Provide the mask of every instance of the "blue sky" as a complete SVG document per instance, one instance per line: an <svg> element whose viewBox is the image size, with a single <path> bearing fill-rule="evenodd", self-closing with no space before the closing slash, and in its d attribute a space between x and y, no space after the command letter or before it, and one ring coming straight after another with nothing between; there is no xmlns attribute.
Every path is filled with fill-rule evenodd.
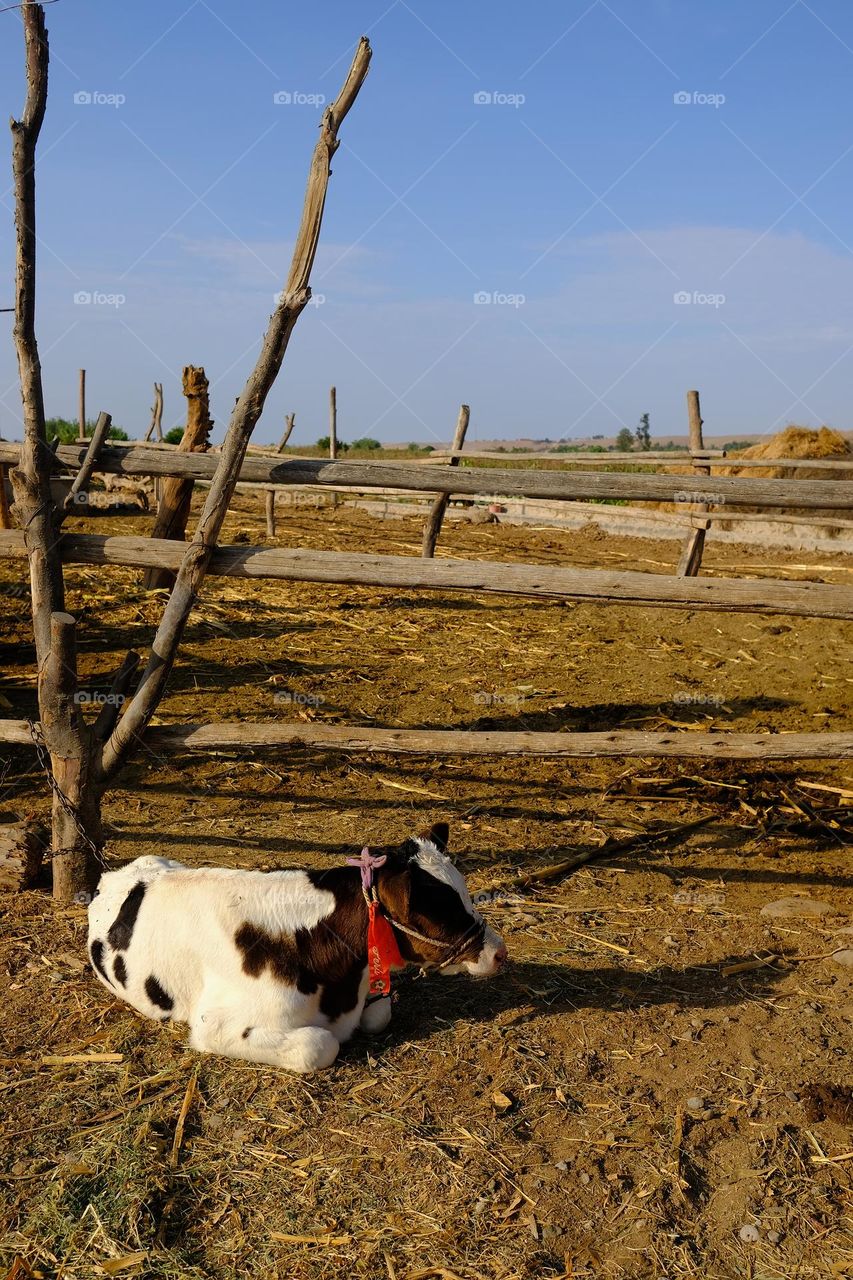
<svg viewBox="0 0 853 1280"><path fill-rule="evenodd" d="M182 419L181 365L206 366L218 434L250 368L287 266L323 98L335 97L359 34L369 33L375 54L367 83L341 134L314 281L315 303L302 315L254 438L276 440L286 412L297 411L295 443L310 443L326 430L328 385L337 383L341 435L396 441L449 439L460 401L472 404L472 438L610 435L649 411L654 435L684 431L684 391L699 387L708 434L769 432L791 421L850 429L853 379L853 132L853 6L839 0L540 0L524 5L481 0L330 0L314 7L266 0L149 0L146 5L60 0L46 8L52 51L49 106L39 151L39 331L48 414L74 415L78 367L88 370L90 414L106 408L133 436L147 426L153 381L164 382L167 426ZM0 81L5 115L20 113L23 95L21 20L15 11L0 14ZM0 431L14 439L21 431L10 316L0 318ZM13 302L13 205L6 180L0 183L0 306Z"/></svg>

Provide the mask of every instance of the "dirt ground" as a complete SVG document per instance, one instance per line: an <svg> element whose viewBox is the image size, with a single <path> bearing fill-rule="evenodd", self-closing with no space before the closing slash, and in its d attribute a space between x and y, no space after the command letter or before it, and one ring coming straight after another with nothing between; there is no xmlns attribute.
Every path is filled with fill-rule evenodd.
<svg viewBox="0 0 853 1280"><path fill-rule="evenodd" d="M508 1280L532 1277L800 1278L853 1276L853 1101L850 1064L853 975L832 953L853 945L853 763L471 760L302 752L137 758L105 801L111 865L148 853L234 867L332 866L366 843L386 843L447 817L454 851L514 962L494 981L402 976L392 1028L376 1040L354 1039L331 1071L309 1080L187 1051L184 1028L165 1029L113 1001L85 967L83 908L55 909L44 889L0 897L0 1271L68 1280L114 1275L163 1280L234 1277ZM213 579L195 615L159 721L311 719L383 726L792 730L849 728L853 688L849 624L820 620L519 601L504 597ZM149 644L163 599L142 593L135 570L68 568L86 687L101 690L127 650ZM442 536L440 555L672 572L678 545L526 528L451 525ZM279 544L419 554L420 524L343 511L292 510L281 520ZM3 716L35 715L33 656L19 568L1 561ZM711 543L703 571L850 582L853 560L821 554L819 561ZM47 806L46 787L30 752L4 749L0 819ZM650 838L522 893L512 879L585 849L646 835ZM222 540L264 541L257 502L241 499ZM768 918L760 908L790 894L820 900L822 915ZM112 519L110 532L146 531L149 518ZM702 818L707 824L673 841L659 833ZM51 1056L114 1054L113 1060L50 1063ZM103 519L78 525L104 533Z"/></svg>

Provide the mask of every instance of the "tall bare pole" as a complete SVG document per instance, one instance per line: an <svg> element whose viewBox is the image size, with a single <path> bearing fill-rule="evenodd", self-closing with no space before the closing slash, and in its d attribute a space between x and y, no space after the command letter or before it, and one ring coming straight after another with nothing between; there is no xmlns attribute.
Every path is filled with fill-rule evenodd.
<svg viewBox="0 0 853 1280"><path fill-rule="evenodd" d="M53 457L47 443L42 381L35 327L36 253L35 152L47 102L49 47L43 7L35 2L22 7L27 88L22 119L12 121L16 238L16 314L14 332L21 389L24 431L19 464L11 473L17 517L25 536L30 571L32 611L38 675L39 729L31 729L35 740L48 751L52 794L52 863L54 896L69 903L77 892L90 889L97 876L97 852L102 842L99 801L93 778L94 761L90 736L75 696L77 692L75 620L64 611L64 586L58 532L61 519L52 498L50 485Z"/></svg>

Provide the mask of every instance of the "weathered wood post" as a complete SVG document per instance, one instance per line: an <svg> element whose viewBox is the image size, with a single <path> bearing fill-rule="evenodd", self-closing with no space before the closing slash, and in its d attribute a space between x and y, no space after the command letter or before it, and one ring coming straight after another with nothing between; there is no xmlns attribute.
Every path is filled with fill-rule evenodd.
<svg viewBox="0 0 853 1280"><path fill-rule="evenodd" d="M450 497L450 493L440 493L435 498L424 529L422 545L422 558L433 558L436 545ZM463 404L460 408L452 446L452 456L447 465L454 467L458 466L459 462L458 454L462 451L470 417L470 406Z"/></svg>
<svg viewBox="0 0 853 1280"><path fill-rule="evenodd" d="M330 402L329 445L330 459L336 460L338 455L337 424L337 410L336 387L332 386L330 390ZM339 498L338 493L333 491L330 496L333 509L337 509Z"/></svg>
<svg viewBox="0 0 853 1280"><path fill-rule="evenodd" d="M203 367L188 366L183 369L183 392L187 400L187 422L178 449L184 452L206 452L209 446L209 434L213 424L209 414L208 382ZM194 480L171 477L163 480L162 493L151 537L184 541L194 487ZM157 568L147 570L142 583L146 589L167 588L174 584L175 576L171 570Z"/></svg>
<svg viewBox="0 0 853 1280"><path fill-rule="evenodd" d="M338 454L337 433L337 413L336 386L330 387L330 419L329 442L330 459L336 459Z"/></svg>
<svg viewBox="0 0 853 1280"><path fill-rule="evenodd" d="M700 503L695 509L693 515L693 526L685 539L676 572L678 576L697 576L701 565L706 535L710 522L696 518L709 509L707 503ZM689 427L689 448L694 455L704 450L703 429L698 390L689 390L687 396ZM694 462L694 473L710 477L711 472L710 465Z"/></svg>
<svg viewBox="0 0 853 1280"><path fill-rule="evenodd" d="M42 709L40 732L49 739L53 797L52 816L52 868L54 897L69 903L77 893L93 890L93 874L78 857L82 844L97 860L103 841L100 814L100 789L93 784L96 771L94 741L83 724L76 666L76 620L66 612L53 612L50 618L50 647L46 662L39 670L39 704Z"/></svg>
<svg viewBox="0 0 853 1280"><path fill-rule="evenodd" d="M154 382L154 403L151 410L152 417L149 427L144 438L146 441L150 440L155 431L158 442L162 442L163 437L162 428L163 398L162 384Z"/></svg>
<svg viewBox="0 0 853 1280"><path fill-rule="evenodd" d="M295 412L286 416L285 425L285 429L277 448L277 453L282 453L288 442L294 428L295 420Z"/></svg>
<svg viewBox="0 0 853 1280"><path fill-rule="evenodd" d="M86 369L79 369L78 398L78 441L84 441L86 438Z"/></svg>
<svg viewBox="0 0 853 1280"><path fill-rule="evenodd" d="M6 487L7 481L7 470L5 465L0 465L0 529L8 530L12 528L12 523L7 491Z"/></svg>

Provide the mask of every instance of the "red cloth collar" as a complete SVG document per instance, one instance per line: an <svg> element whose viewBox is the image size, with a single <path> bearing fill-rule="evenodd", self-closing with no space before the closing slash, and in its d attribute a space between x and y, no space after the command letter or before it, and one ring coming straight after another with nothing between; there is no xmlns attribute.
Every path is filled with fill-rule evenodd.
<svg viewBox="0 0 853 1280"><path fill-rule="evenodd" d="M369 976L369 996L386 996L390 994L391 988L390 969L404 967L405 962L400 952L396 937L390 923L383 913L380 904L372 899L368 904L369 918L367 937L367 945Z"/></svg>

